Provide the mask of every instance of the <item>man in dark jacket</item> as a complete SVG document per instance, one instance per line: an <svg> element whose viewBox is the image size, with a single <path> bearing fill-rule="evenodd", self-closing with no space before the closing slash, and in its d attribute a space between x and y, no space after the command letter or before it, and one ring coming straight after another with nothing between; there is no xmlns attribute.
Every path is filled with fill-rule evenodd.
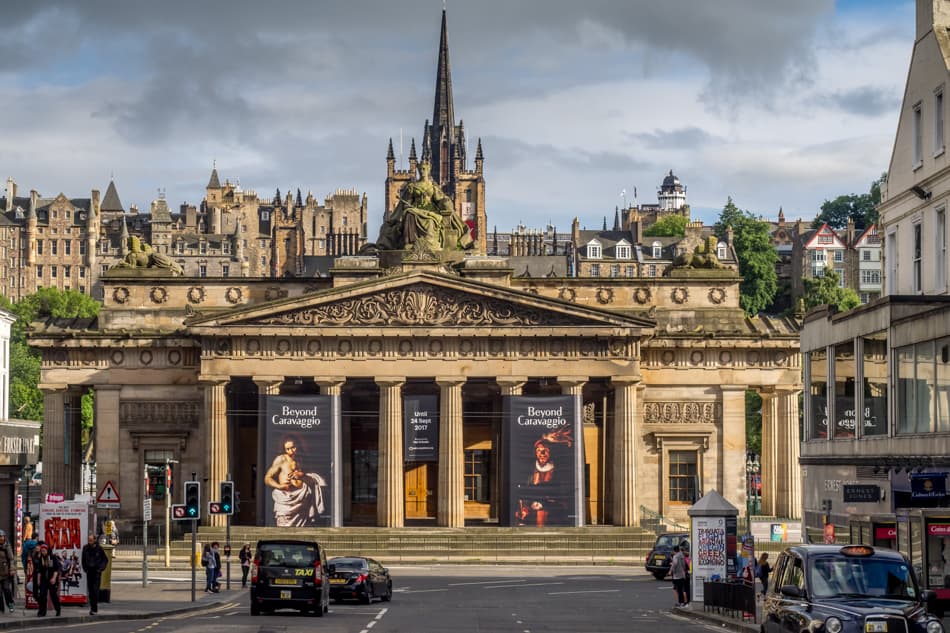
<svg viewBox="0 0 950 633"><path fill-rule="evenodd" d="M34 551L33 562L33 585L39 607L38 616L45 617L47 613L47 601L51 601L58 617L61 611L58 586L61 569L60 559L53 553L45 542L40 542Z"/></svg>
<svg viewBox="0 0 950 633"><path fill-rule="evenodd" d="M95 535L91 532L88 536L88 543L82 548L81 564L87 580L87 592L91 615L97 615L101 577L108 565L108 558Z"/></svg>

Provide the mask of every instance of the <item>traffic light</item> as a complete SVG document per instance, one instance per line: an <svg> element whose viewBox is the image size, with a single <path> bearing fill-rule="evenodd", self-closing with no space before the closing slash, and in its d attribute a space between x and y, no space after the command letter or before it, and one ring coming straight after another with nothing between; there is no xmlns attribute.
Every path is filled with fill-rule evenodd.
<svg viewBox="0 0 950 633"><path fill-rule="evenodd" d="M220 484L220 497L219 495L221 509L223 514L233 515L235 510L234 483L233 481L222 481Z"/></svg>
<svg viewBox="0 0 950 633"><path fill-rule="evenodd" d="M200 482L196 481L186 481L184 484L184 491L185 507L187 518L192 519L200 519Z"/></svg>

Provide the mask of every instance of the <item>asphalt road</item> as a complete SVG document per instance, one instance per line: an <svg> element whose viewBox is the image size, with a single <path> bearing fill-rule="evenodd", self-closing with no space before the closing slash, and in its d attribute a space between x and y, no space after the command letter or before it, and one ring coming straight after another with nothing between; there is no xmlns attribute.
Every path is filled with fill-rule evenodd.
<svg viewBox="0 0 950 633"><path fill-rule="evenodd" d="M390 603L332 605L324 618L306 617L290 611L251 618L246 599L229 603L213 611L133 621L102 622L68 627L75 631L89 630L98 633L278 633L309 630L331 633L538 633L542 632L599 633L646 631L653 633L702 631L713 627L688 620L671 611L673 597L670 582L659 582L640 569L603 567L502 567L469 565L393 567L394 597ZM32 631L55 632L58 627L32 629Z"/></svg>

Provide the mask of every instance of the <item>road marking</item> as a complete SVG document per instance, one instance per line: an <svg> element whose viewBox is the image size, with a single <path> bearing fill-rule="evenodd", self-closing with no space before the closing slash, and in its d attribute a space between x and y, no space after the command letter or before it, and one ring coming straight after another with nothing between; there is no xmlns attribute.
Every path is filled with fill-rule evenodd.
<svg viewBox="0 0 950 633"><path fill-rule="evenodd" d="M388 612L388 608L384 608L376 615L375 620L379 620Z"/></svg>
<svg viewBox="0 0 950 633"><path fill-rule="evenodd" d="M407 591L404 593L410 593L414 594L416 593L439 592L446 592L449 590L448 589L441 589L427 589Z"/></svg>
<svg viewBox="0 0 950 633"><path fill-rule="evenodd" d="M377 623L376 619L372 621L370 621L366 626L366 628L367 630L373 628Z"/></svg>
<svg viewBox="0 0 950 633"><path fill-rule="evenodd" d="M530 587L539 586L562 585L565 583L561 582L552 582L550 583L536 583L516 585L502 585L490 586L482 587L485 589L512 588Z"/></svg>
<svg viewBox="0 0 950 633"><path fill-rule="evenodd" d="M598 593L619 592L619 589L609 589L607 590L588 590L576 591L554 592L548 592L548 595L560 595L577 594Z"/></svg>
<svg viewBox="0 0 950 633"><path fill-rule="evenodd" d="M522 583L526 582L526 579L515 579L511 580L499 580L481 581L473 582L453 583L449 583L448 586L457 586L480 585L496 584L507 583Z"/></svg>

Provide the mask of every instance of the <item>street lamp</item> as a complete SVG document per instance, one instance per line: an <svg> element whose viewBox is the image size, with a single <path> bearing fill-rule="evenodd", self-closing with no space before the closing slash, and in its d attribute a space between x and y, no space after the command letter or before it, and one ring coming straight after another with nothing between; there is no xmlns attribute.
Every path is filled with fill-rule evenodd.
<svg viewBox="0 0 950 633"><path fill-rule="evenodd" d="M747 454L746 467L748 489L747 500L747 519L751 524L751 516L759 512L757 476L760 471L760 463L757 454L751 452Z"/></svg>
<svg viewBox="0 0 950 633"><path fill-rule="evenodd" d="M26 477L26 502L25 513L30 516L30 487L33 476L36 470L36 466L32 464L27 464L23 469L24 474Z"/></svg>

